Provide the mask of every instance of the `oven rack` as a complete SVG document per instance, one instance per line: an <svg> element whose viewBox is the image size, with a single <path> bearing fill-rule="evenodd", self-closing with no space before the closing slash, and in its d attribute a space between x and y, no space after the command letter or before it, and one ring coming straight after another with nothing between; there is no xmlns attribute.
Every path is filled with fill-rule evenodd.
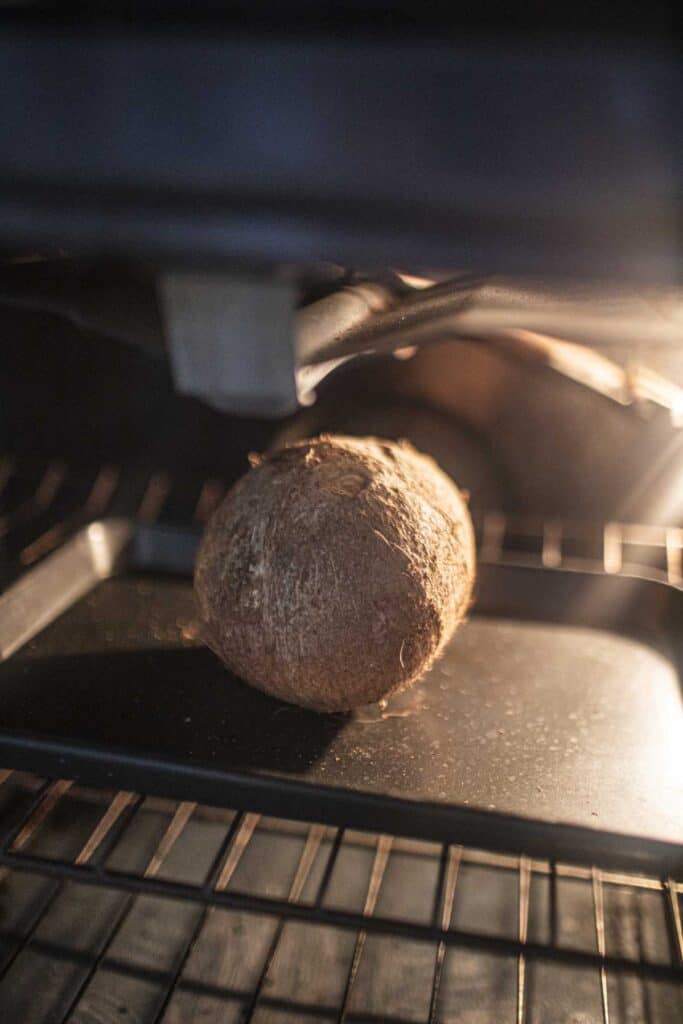
<svg viewBox="0 0 683 1024"><path fill-rule="evenodd" d="M234 480L196 478L188 474L174 474L163 467L129 470L116 465L71 469L61 458L40 462L8 454L0 456L0 537L4 550L4 584L58 547L81 526L104 516L132 516L141 523L170 522L204 524ZM683 588L683 527L613 521L603 524L533 516L507 515L500 511L472 509L479 561L573 569L595 569L612 574L633 574Z"/></svg>
<svg viewBox="0 0 683 1024"><path fill-rule="evenodd" d="M101 1008L118 999L117 1011L145 1024L221 1020L309 1020L402 1023L458 1020L458 962L463 956L500 982L480 997L496 1008L494 1020L538 1021L550 978L571 979L573 1007L583 1003L588 1020L618 1021L625 1002L656 1006L652 1021L675 1021L683 1003L682 882L407 840L145 797L140 794L85 789L65 780L51 780L5 771L0 792L5 798L0 824L1 897L20 878L36 877L41 883L11 929L0 926L0 1003L5 1021L18 1021L12 1001L27 975L50 966L45 991L35 998L50 1023L108 1019ZM319 972L334 975L317 996L288 980L293 955L320 949ZM82 920L89 900L102 921L85 942L53 924L71 900ZM147 920L147 946L127 948L124 940L132 922L143 929ZM409 984L380 976L397 968L408 973ZM108 893L108 915L89 892ZM488 908L489 917L479 918L478 902ZM249 970L239 968L242 956L249 960Z"/></svg>

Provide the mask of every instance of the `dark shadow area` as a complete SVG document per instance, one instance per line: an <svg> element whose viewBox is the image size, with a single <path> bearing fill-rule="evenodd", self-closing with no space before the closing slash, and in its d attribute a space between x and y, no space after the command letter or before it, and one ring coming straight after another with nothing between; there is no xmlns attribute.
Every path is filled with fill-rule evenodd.
<svg viewBox="0 0 683 1024"><path fill-rule="evenodd" d="M305 772L319 760L342 727L346 716L321 715L274 700L236 679L206 648L156 649L72 655L10 660L3 668L0 729L54 736L109 748L121 748L234 769L276 770L296 774Z"/></svg>
<svg viewBox="0 0 683 1024"><path fill-rule="evenodd" d="M130 345L75 329L64 319L37 312L25 313L0 308L3 342L0 348L0 379L4 382L0 412L0 437L3 449L38 462L58 457L87 478L104 463L125 464L128 473L162 468L171 474L178 488L194 486L210 475L218 475L230 484L246 470L248 451L265 449L276 429L275 421L225 415L192 398L178 395L174 389L170 367L162 353L153 356Z"/></svg>

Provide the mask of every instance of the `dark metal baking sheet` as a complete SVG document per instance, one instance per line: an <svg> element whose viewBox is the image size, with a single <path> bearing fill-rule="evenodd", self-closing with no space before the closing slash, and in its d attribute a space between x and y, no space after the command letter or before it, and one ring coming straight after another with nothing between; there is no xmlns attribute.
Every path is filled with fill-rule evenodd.
<svg viewBox="0 0 683 1024"><path fill-rule="evenodd" d="M193 563L196 535L183 531L113 521L92 525L0 599L0 758L3 764L110 785L219 804L564 859L663 872L683 870L683 720L680 689L682 592L645 579L499 565L480 565L476 609L437 665L413 690L394 699L384 711L370 707L349 715L320 716L270 699L233 678L201 643L188 573Z"/></svg>

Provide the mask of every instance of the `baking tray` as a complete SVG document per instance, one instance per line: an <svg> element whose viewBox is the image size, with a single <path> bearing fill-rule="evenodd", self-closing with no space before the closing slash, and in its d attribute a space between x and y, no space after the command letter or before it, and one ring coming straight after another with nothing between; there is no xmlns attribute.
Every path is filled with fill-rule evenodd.
<svg viewBox="0 0 683 1024"><path fill-rule="evenodd" d="M198 537L196 532L164 526L144 526L122 519L93 522L9 589L0 601L0 764L80 781L339 825L384 831L559 860L679 876L683 873L683 717L681 713L681 615L683 592L661 582L624 576L499 564L480 564L474 613L427 676L408 693L394 698L385 709L365 708L348 715L319 715L276 701L240 683L201 643L190 581Z"/></svg>

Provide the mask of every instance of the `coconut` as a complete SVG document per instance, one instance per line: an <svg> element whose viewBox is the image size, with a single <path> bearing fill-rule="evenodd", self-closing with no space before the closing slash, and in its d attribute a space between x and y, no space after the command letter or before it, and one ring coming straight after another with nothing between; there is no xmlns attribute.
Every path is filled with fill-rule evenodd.
<svg viewBox="0 0 683 1024"><path fill-rule="evenodd" d="M324 712L343 711L379 700L415 682L433 662L468 611L476 571L473 532L464 496L434 462L404 442L326 435L292 444L264 458L252 457L252 468L230 491L208 523L196 560L195 587L209 645L236 675L266 693L292 703Z"/></svg>

